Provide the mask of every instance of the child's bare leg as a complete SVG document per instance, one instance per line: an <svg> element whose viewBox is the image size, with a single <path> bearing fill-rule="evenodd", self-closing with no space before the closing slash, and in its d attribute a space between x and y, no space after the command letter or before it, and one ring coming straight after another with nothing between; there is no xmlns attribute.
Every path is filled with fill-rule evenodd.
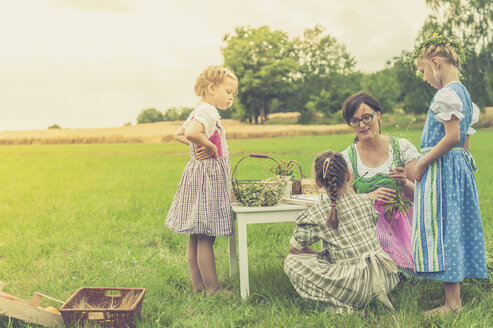
<svg viewBox="0 0 493 328"><path fill-rule="evenodd" d="M218 283L213 246L216 237L211 237L203 235L198 235L197 258L198 266L203 283L207 290L209 295L215 294L220 288Z"/></svg>
<svg viewBox="0 0 493 328"><path fill-rule="evenodd" d="M197 260L198 235L190 235L190 237L187 252L187 260L190 272L193 288L193 292L196 293L200 292L203 289L204 285L200 272Z"/></svg>
<svg viewBox="0 0 493 328"><path fill-rule="evenodd" d="M452 311L456 311L460 309L462 307L461 303L460 292L460 283L458 282L444 282L445 301L444 305L449 307Z"/></svg>
<svg viewBox="0 0 493 328"><path fill-rule="evenodd" d="M446 314L452 311L456 312L460 311L462 307L461 303L460 294L460 282L444 282L444 305L440 307L435 308L424 313L425 316L440 315Z"/></svg>

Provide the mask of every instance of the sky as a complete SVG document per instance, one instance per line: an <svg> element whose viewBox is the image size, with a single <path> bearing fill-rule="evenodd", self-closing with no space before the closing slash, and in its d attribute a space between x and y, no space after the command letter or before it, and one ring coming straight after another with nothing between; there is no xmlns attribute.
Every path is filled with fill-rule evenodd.
<svg viewBox="0 0 493 328"><path fill-rule="evenodd" d="M0 0L0 131L44 129L53 124L66 128L88 128L117 127L129 122L135 125L137 116L143 109L154 108L163 111L172 106L193 106L197 99L193 91L195 79L206 66L223 63L221 49L223 36L239 26L258 27L266 24L273 30L281 30L293 37L300 37L304 29L320 24L326 28L326 32L337 38L357 61L357 69L368 73L384 68L386 61L406 50L412 50L416 37L430 11L423 0L163 0Z"/></svg>

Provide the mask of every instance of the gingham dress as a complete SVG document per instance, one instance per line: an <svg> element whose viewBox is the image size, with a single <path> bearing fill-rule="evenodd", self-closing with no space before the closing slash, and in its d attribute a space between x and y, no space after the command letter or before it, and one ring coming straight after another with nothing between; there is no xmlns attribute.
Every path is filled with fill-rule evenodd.
<svg viewBox="0 0 493 328"><path fill-rule="evenodd" d="M164 224L176 233L185 234L198 234L210 236L227 236L232 235L231 193L231 169L228 148L225 135L225 130L221 124L219 114L213 106L205 103L199 103L184 124L185 129L193 119L203 123L205 130L203 134L218 147L219 159L195 160L198 147L191 143L190 148L191 159L186 165L175 196Z"/></svg>
<svg viewBox="0 0 493 328"><path fill-rule="evenodd" d="M375 225L379 217L379 213L374 207L372 198L365 194L357 194L347 193L339 196L336 205L339 221L338 229L332 229L327 226L326 219L330 208L330 200L325 199L308 209L302 212L296 220L297 225L290 242L293 247L300 250L322 239L324 247L322 251L317 254L289 254L284 263L284 269L294 287L301 297L318 301L327 302L334 313L350 312L366 305L376 296L385 306L393 308L386 295L398 284L399 280L396 266L388 254L383 251L375 232Z"/></svg>

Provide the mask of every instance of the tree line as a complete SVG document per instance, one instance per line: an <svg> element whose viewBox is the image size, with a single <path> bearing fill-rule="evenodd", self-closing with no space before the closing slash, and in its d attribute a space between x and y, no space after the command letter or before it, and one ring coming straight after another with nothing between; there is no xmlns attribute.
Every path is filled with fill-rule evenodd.
<svg viewBox="0 0 493 328"><path fill-rule="evenodd" d="M286 32L271 29L267 26L257 27L237 27L233 33L224 35L222 50L224 64L232 69L240 80L238 96L230 110L222 117L230 117L257 124L264 124L269 113L300 111L299 124L332 122L337 120L342 103L350 95L361 90L369 92L379 100L384 111L391 112L396 108L403 108L406 113L425 113L435 90L418 78L410 68L409 59L412 51L403 50L400 56L389 59L384 68L374 73L364 73L356 70L356 61L343 44L326 32L321 24L304 30L302 37L290 38ZM463 82L470 92L473 100L481 108L493 104L493 32L490 28L493 22L493 2L480 0L424 0L433 12L426 20L415 41L416 45L430 34L437 32L459 39L468 51L466 61L463 65ZM154 109L145 110L139 115L138 122L142 115L167 120L185 120L192 109L172 107L162 113Z"/></svg>

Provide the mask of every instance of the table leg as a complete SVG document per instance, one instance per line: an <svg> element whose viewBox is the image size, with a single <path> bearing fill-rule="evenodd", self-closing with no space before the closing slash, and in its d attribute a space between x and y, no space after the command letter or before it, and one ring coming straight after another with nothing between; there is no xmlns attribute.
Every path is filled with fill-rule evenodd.
<svg viewBox="0 0 493 328"><path fill-rule="evenodd" d="M241 215L237 215L238 229L238 246L239 260L240 282L240 293L242 298L244 299L248 296L249 292L249 284L248 261L247 236L247 226L245 222L241 219Z"/></svg>
<svg viewBox="0 0 493 328"><path fill-rule="evenodd" d="M238 262L236 250L236 234L235 223L233 220L232 225L232 234L229 238L229 262L230 276L232 277L236 274L238 273Z"/></svg>

